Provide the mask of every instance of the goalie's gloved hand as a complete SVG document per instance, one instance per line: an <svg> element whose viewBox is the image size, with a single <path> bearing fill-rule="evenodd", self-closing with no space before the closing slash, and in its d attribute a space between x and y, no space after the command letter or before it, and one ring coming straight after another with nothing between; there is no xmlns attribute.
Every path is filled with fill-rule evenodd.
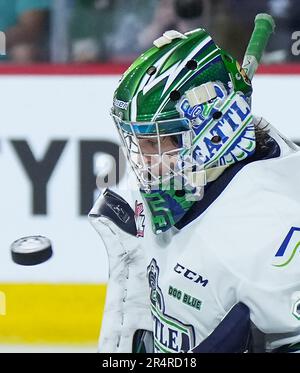
<svg viewBox="0 0 300 373"><path fill-rule="evenodd" d="M104 316L102 322L99 350L101 352L132 352L133 337L136 330L141 329L148 330L152 330L152 325L149 301L149 293L146 268L146 262L142 248L142 240L136 237L137 234L135 220L134 211L126 201L118 195L110 190L106 189L98 199L95 204L89 215L89 220L101 237L107 252L109 263L109 278L105 306Z"/></svg>

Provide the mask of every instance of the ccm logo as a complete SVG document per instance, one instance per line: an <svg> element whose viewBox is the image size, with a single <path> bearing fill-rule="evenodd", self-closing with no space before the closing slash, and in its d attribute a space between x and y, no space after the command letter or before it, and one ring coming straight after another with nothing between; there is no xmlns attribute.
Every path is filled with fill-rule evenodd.
<svg viewBox="0 0 300 373"><path fill-rule="evenodd" d="M183 274L184 277L196 283L200 283L204 288L208 283L208 281L207 279L203 279L203 277L179 264L178 262L174 268L174 271L179 274Z"/></svg>

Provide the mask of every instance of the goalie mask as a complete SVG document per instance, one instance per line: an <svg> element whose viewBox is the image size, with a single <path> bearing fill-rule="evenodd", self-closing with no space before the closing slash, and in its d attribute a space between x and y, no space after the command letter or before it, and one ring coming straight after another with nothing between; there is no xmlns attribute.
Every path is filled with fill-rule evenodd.
<svg viewBox="0 0 300 373"><path fill-rule="evenodd" d="M198 29L183 35L175 31L169 31L154 42L154 46L139 57L124 74L115 93L112 116L119 132L129 161L137 177L141 192L151 211L154 233L165 231L178 222L197 200L201 199L207 183L214 181L225 168L252 155L255 150L255 135L250 106L250 99L252 92L251 83L237 61L218 47L203 29Z"/></svg>

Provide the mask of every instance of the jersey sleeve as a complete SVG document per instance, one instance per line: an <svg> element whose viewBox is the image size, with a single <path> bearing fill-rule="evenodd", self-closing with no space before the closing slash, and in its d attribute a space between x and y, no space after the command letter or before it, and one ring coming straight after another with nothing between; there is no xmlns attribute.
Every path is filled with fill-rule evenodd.
<svg viewBox="0 0 300 373"><path fill-rule="evenodd" d="M246 280L241 284L239 297L240 301L249 307L251 320L256 326L260 330L265 334L266 348L266 352L271 352L282 351L282 347L287 352L294 352L300 349L300 278L298 282L286 286L278 287L260 287L259 284L254 284Z"/></svg>

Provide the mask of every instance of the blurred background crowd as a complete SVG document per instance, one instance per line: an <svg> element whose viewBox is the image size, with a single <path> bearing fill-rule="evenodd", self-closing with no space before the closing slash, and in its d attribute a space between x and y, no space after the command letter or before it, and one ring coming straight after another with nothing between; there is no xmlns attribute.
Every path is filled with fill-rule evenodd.
<svg viewBox="0 0 300 373"><path fill-rule="evenodd" d="M300 0L294 0L103 0L0 0L0 30L6 34L7 55L0 57L1 63L39 63L43 62L60 63L129 63L144 50L151 46L154 39L158 38L165 30L174 29L183 32L200 27L206 28L218 45L229 52L239 60L241 60L253 28L253 19L258 12L268 12L274 16L277 26L276 37L272 38L264 58L264 63L298 62L300 56L292 56L292 32L300 30Z"/></svg>

